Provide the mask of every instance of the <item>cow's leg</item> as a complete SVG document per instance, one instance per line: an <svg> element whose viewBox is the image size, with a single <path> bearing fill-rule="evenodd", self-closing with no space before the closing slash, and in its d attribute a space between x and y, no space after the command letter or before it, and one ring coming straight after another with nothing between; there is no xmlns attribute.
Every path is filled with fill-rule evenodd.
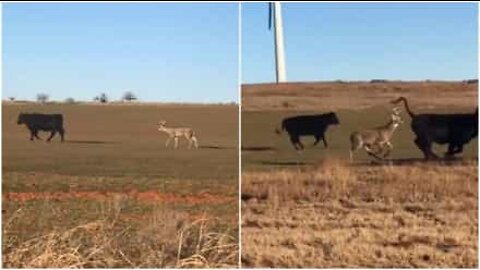
<svg viewBox="0 0 480 270"><path fill-rule="evenodd" d="M432 142L428 140L425 143L425 148L429 156L429 159L439 159L439 155L438 157L432 150Z"/></svg>
<svg viewBox="0 0 480 270"><path fill-rule="evenodd" d="M34 130L34 134L33 134L36 139L41 140L41 139L38 135L38 130Z"/></svg>
<svg viewBox="0 0 480 270"><path fill-rule="evenodd" d="M56 133L56 132L54 129L51 133L51 134L47 140L47 142L51 141L51 140L54 136Z"/></svg>
<svg viewBox="0 0 480 270"><path fill-rule="evenodd" d="M445 156L446 158L453 157L453 155L463 152L463 146L462 144L458 144L450 143L448 147L448 151L445 154Z"/></svg>
<svg viewBox="0 0 480 270"><path fill-rule="evenodd" d="M463 144L459 144L459 146L458 144L456 150L454 150L453 154L455 154L462 153L463 151Z"/></svg>
<svg viewBox="0 0 480 270"><path fill-rule="evenodd" d="M297 137L297 145L299 146L300 150L304 150L304 146L301 142L299 137Z"/></svg>
<svg viewBox="0 0 480 270"><path fill-rule="evenodd" d="M451 142L448 146L448 148L447 152L445 152L444 156L447 158L452 157L454 154L456 146L452 143Z"/></svg>
<svg viewBox="0 0 480 270"><path fill-rule="evenodd" d="M429 158L428 157L428 155L424 148L424 146L422 142L419 137L416 137L414 141L414 142L419 149L421 150L424 155L425 159Z"/></svg>
<svg viewBox="0 0 480 270"><path fill-rule="evenodd" d="M34 130L30 130L30 140L33 141L34 141L35 133L35 131Z"/></svg>
<svg viewBox="0 0 480 270"><path fill-rule="evenodd" d="M298 136L292 135L290 135L290 140L292 144L296 150L302 150L299 147L299 140Z"/></svg>
<svg viewBox="0 0 480 270"><path fill-rule="evenodd" d="M320 135L315 135L315 143L314 141L313 146L316 146L318 143L322 138Z"/></svg>
<svg viewBox="0 0 480 270"><path fill-rule="evenodd" d="M329 147L328 146L327 142L324 135L323 134L322 138L324 145L325 148Z"/></svg>
<svg viewBox="0 0 480 270"><path fill-rule="evenodd" d="M438 158L431 150L431 142L430 142L426 139L419 137L417 137L414 141L418 148L423 152L425 159Z"/></svg>
<svg viewBox="0 0 480 270"><path fill-rule="evenodd" d="M61 142L64 142L64 137L65 131L62 127L60 130L59 128L59 133L61 137Z"/></svg>

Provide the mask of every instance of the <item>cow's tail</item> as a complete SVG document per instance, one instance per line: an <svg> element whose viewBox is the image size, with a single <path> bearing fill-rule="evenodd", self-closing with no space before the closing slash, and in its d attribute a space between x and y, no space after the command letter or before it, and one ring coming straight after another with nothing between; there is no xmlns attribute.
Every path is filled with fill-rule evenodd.
<svg viewBox="0 0 480 270"><path fill-rule="evenodd" d="M405 108L407 112L410 116L412 118L416 117L415 116L415 115L410 109L406 98L405 97L401 97L399 98L390 102L393 104L397 104L401 102L403 102Z"/></svg>
<svg viewBox="0 0 480 270"><path fill-rule="evenodd" d="M280 135L285 128L285 121L282 121L282 122L281 126L276 128L275 131L276 134Z"/></svg>

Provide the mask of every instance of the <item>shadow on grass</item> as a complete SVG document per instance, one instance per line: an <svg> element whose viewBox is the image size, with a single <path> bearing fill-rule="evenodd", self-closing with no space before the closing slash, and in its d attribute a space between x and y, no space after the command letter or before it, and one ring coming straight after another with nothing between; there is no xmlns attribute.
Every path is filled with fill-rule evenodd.
<svg viewBox="0 0 480 270"><path fill-rule="evenodd" d="M103 141L85 140L66 140L65 143L82 144L113 144L117 142L107 141Z"/></svg>
<svg viewBox="0 0 480 270"><path fill-rule="evenodd" d="M261 165L286 166L298 166L313 165L313 163L312 162L294 161L263 161L259 163L263 164Z"/></svg>
<svg viewBox="0 0 480 270"><path fill-rule="evenodd" d="M238 149L235 147L229 147L221 146L217 146L211 145L213 146L206 145L204 146L199 146L199 149L215 149L219 150L228 149Z"/></svg>
<svg viewBox="0 0 480 270"><path fill-rule="evenodd" d="M431 164L448 166L455 165L460 165L463 163L468 163L473 162L478 160L478 158L464 158L459 157L455 158L442 158L431 160L427 160L423 158L404 158L394 159L374 160L357 163L352 164L352 166L383 166L385 165L402 166L426 164Z"/></svg>
<svg viewBox="0 0 480 270"><path fill-rule="evenodd" d="M259 146L257 147L241 147L241 151L252 151L256 152L267 151L272 151L276 150L276 149L272 147L267 147Z"/></svg>

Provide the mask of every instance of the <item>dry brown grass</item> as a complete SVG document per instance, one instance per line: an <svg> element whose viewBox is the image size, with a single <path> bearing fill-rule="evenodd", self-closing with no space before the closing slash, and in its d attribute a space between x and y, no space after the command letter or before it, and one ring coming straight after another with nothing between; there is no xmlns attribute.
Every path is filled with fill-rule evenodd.
<svg viewBox="0 0 480 270"><path fill-rule="evenodd" d="M284 111L307 110L328 110L351 109L359 110L380 104L386 104L391 100L401 95L406 96L411 103L412 108L415 112L429 109L442 110L450 109L453 104L460 110L470 110L477 105L478 90L478 84L467 84L460 82L391 82L385 83L353 82L344 83L324 82L299 82L295 83L271 84L251 84L242 86L242 111L259 111L280 110Z"/></svg>
<svg viewBox="0 0 480 270"><path fill-rule="evenodd" d="M435 163L415 162L398 166L385 165L369 166L344 164L341 160L327 160L311 168L286 169L267 172L243 172L242 185L242 265L249 267L457 267L477 267L478 217L477 187L478 183L477 162Z"/></svg>
<svg viewBox="0 0 480 270"><path fill-rule="evenodd" d="M65 104L3 103L2 110L2 218L2 235L3 267L100 268L224 267L238 267L238 107L229 105L199 104ZM19 112L63 113L67 140L61 144L57 136L49 143L45 143L46 133L39 133L43 140L30 142L26 127L16 123ZM195 151L188 150L181 141L179 150L165 148L165 136L155 129L159 119L166 119L179 125L190 126L196 130L200 145Z"/></svg>
<svg viewBox="0 0 480 270"><path fill-rule="evenodd" d="M179 268L213 268L238 267L238 244L234 232L219 226L216 220L203 217L191 222L187 214L180 211L169 210L161 206L157 207L147 219L140 222L133 223L122 218L122 198L118 197L103 204L104 219L89 222L69 228L59 228L49 233L21 242L16 238L15 229L16 219L25 218L21 207L3 223L3 267L8 268L114 268L118 267L147 268L174 267Z"/></svg>

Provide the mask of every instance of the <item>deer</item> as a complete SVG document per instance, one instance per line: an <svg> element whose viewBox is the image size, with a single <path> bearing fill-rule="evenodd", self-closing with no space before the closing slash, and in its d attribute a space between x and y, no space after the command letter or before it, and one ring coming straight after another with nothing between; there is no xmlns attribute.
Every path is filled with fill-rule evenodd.
<svg viewBox="0 0 480 270"><path fill-rule="evenodd" d="M185 137L188 141L189 142L188 149L191 149L192 145L193 144L195 148L198 148L198 142L195 136L195 135L194 131L190 128L178 127L166 127L167 121L163 120L162 120L158 122L158 131L164 132L168 134L169 137L166 141L165 146L168 147L172 139L174 140L174 148L177 149L178 147L178 138L181 137Z"/></svg>
<svg viewBox="0 0 480 270"><path fill-rule="evenodd" d="M394 133L397 128L403 121L400 116L400 111L396 106L392 111L390 115L390 121L384 125L377 127L363 130L351 133L350 138L351 145L350 154L350 161L353 161L353 155L358 149L362 148L366 151L368 155L375 157L377 159L384 159L390 154L393 147L392 143L390 141ZM383 157L379 157L382 151L384 151Z"/></svg>

